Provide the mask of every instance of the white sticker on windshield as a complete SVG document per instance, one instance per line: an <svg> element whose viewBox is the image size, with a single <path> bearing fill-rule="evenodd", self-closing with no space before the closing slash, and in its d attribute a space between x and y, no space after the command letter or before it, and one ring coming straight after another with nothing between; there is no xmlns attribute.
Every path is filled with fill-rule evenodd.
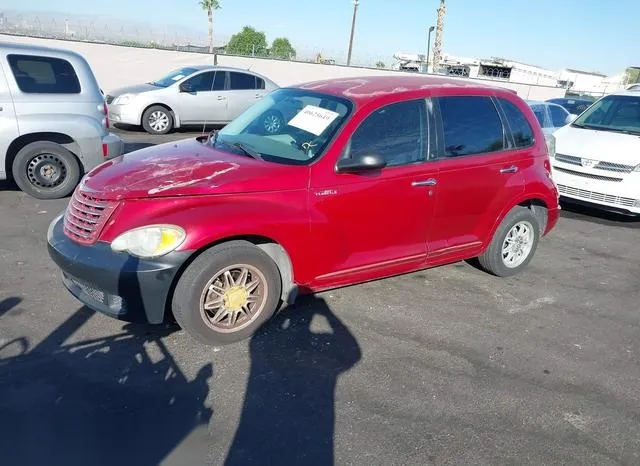
<svg viewBox="0 0 640 466"><path fill-rule="evenodd" d="M179 74L175 76L171 79L175 81L182 79L184 76L183 74Z"/></svg>
<svg viewBox="0 0 640 466"><path fill-rule="evenodd" d="M319 107L311 105L307 105L292 119L287 123L290 125L311 133L318 136L339 116L339 113L335 112Z"/></svg>

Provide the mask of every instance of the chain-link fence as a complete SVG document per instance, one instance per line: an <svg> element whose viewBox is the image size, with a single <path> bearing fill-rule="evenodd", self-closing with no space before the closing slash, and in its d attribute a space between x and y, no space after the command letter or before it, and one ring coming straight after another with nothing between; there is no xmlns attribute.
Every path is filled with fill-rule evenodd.
<svg viewBox="0 0 640 466"><path fill-rule="evenodd" d="M161 26L118 19L95 17L81 17L74 15L23 12L8 10L0 11L0 33L50 39L69 40L137 47L204 53L209 53L207 33L194 33L193 29L177 26ZM300 48L293 44L296 54L288 59L305 62L332 64L346 64L346 51L323 48ZM392 61L390 57L367 54L363 56L354 55L351 66L390 68ZM231 35L214 34L214 51L218 54L224 54L226 44L230 41ZM254 52L247 52L239 55L252 56ZM203 26L207 19L203 16Z"/></svg>

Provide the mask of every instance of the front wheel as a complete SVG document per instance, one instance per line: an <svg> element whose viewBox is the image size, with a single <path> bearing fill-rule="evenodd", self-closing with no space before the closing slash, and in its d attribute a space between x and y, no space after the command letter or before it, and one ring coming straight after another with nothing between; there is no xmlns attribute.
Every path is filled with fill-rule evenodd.
<svg viewBox="0 0 640 466"><path fill-rule="evenodd" d="M518 205L503 219L486 251L477 259L483 269L492 274L501 277L511 276L521 271L532 259L537 248L541 231L538 219L530 209Z"/></svg>
<svg viewBox="0 0 640 466"><path fill-rule="evenodd" d="M166 107L155 105L145 111L142 117L142 124L146 132L156 135L161 135L169 133L173 129L174 121L171 113Z"/></svg>
<svg viewBox="0 0 640 466"><path fill-rule="evenodd" d="M249 337L266 321L273 315L279 305L282 285L279 270L274 261L260 249L245 241L233 241L218 245L204 252L189 265L177 283L172 302L172 309L176 322L193 337L203 343L210 345L223 345L243 340Z"/></svg>

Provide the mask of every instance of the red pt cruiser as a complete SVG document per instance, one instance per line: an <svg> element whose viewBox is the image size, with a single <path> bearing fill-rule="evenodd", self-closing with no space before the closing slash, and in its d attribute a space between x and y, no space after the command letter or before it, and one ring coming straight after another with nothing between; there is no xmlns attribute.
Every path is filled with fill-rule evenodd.
<svg viewBox="0 0 640 466"><path fill-rule="evenodd" d="M70 292L90 308L121 320L159 323L172 316L190 335L207 344L224 344L247 338L279 308L299 295L475 258L487 272L504 277L518 272L530 262L540 239L556 225L559 216L558 193L550 175L549 152L553 150L528 106L514 92L450 79L419 76L384 76L320 81L274 91L215 134L143 149L104 163L83 177L66 210L49 226L48 251L63 273L63 282Z"/></svg>

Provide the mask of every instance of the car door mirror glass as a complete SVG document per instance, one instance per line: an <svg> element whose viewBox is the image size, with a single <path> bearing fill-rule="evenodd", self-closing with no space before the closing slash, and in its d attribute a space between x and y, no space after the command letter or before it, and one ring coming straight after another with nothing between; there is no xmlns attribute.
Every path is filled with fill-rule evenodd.
<svg viewBox="0 0 640 466"><path fill-rule="evenodd" d="M383 169L386 165L386 160L381 155L375 154L364 154L348 158L344 158L339 160L336 167L338 173L349 173Z"/></svg>
<svg viewBox="0 0 640 466"><path fill-rule="evenodd" d="M192 87L190 83L186 82L184 82L180 84L179 87L180 92L184 92L189 93L194 92Z"/></svg>

